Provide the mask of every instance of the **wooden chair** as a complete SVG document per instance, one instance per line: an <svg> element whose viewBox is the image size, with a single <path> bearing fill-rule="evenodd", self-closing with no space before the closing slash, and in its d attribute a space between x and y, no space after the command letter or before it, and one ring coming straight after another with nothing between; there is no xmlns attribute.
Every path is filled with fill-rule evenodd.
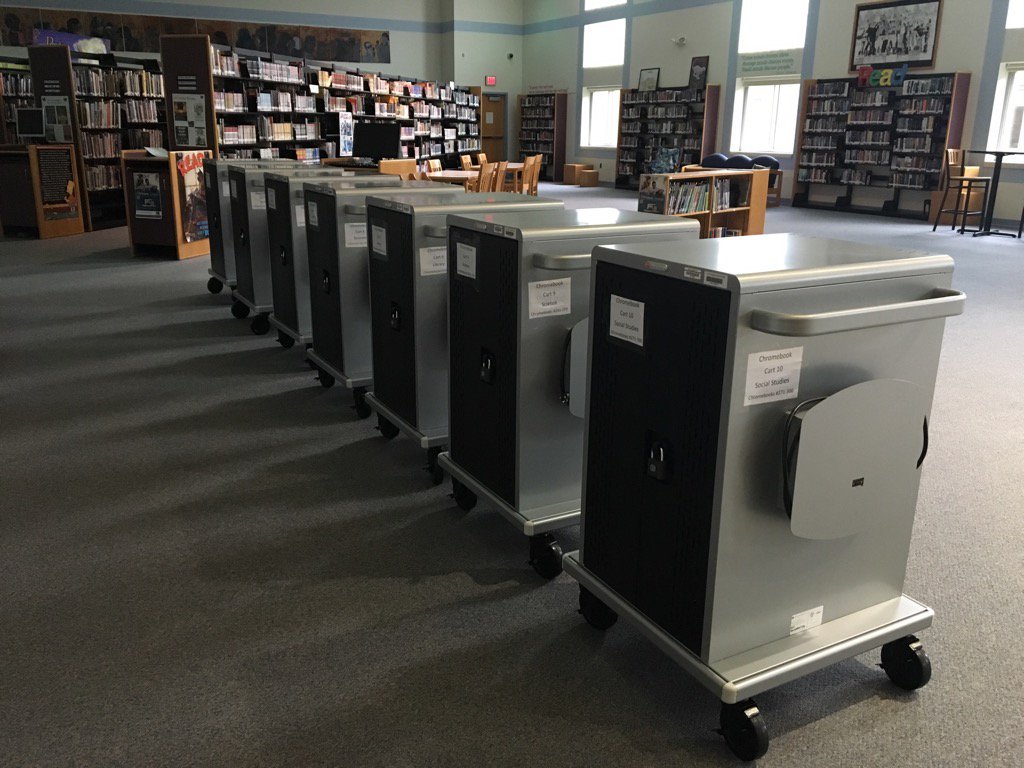
<svg viewBox="0 0 1024 768"><path fill-rule="evenodd" d="M981 228L990 188L991 177L977 175L980 169L976 167L966 168L965 163L965 150L949 148L946 152L946 163L943 169L940 185L943 193L933 227L935 232L943 213L953 213L951 229L956 229L960 217L960 235L966 231L966 223L969 216L979 216L978 232ZM972 193L977 189L982 190L982 200L979 210L970 210ZM946 208L947 197L952 192L954 196L954 208Z"/></svg>
<svg viewBox="0 0 1024 768"><path fill-rule="evenodd" d="M769 175L768 196L766 204L769 207L777 207L781 205L783 180L783 171L780 169L769 170Z"/></svg>
<svg viewBox="0 0 1024 768"><path fill-rule="evenodd" d="M537 196L542 155L535 155L528 158L529 164L524 169L523 190L525 194Z"/></svg>
<svg viewBox="0 0 1024 768"><path fill-rule="evenodd" d="M505 190L508 161L501 161L496 163L496 167L492 184L491 191L496 192L501 192Z"/></svg>
<svg viewBox="0 0 1024 768"><path fill-rule="evenodd" d="M494 178L495 164L491 163L482 164L475 184L467 184L467 191L487 192L491 191Z"/></svg>
<svg viewBox="0 0 1024 768"><path fill-rule="evenodd" d="M427 162L428 172L433 173L441 172L443 170L441 162L439 159L428 159Z"/></svg>
<svg viewBox="0 0 1024 768"><path fill-rule="evenodd" d="M417 168L416 159L382 159L379 164L378 171L382 174L403 176L405 174L416 172Z"/></svg>
<svg viewBox="0 0 1024 768"><path fill-rule="evenodd" d="M472 163L471 156L467 155L460 155L460 161L462 170L472 170Z"/></svg>
<svg viewBox="0 0 1024 768"><path fill-rule="evenodd" d="M477 155L477 165L482 166L488 163L487 155L483 152L479 152Z"/></svg>

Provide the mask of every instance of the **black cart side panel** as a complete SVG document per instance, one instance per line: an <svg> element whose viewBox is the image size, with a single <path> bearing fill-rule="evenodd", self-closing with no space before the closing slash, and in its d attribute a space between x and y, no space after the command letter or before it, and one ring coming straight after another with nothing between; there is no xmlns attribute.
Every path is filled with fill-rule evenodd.
<svg viewBox="0 0 1024 768"><path fill-rule="evenodd" d="M229 279L226 269L223 236L221 206L230 204L221 195L219 179L213 166L204 167L204 175L207 182L206 192L208 217L210 256L212 270L217 274ZM229 237L232 233L227 233Z"/></svg>
<svg viewBox="0 0 1024 768"><path fill-rule="evenodd" d="M375 397L409 424L417 425L416 395L414 289L414 270L419 265L413 253L412 216L397 211L368 207L368 232L370 244L370 272L374 383L373 390ZM373 251L373 227L382 227L386 233L386 256Z"/></svg>
<svg viewBox="0 0 1024 768"><path fill-rule="evenodd" d="M334 197L312 193L306 195L307 217L307 250L309 262L309 271L313 348L316 353L338 371L345 372L343 353L341 307L339 273L339 246L337 214L337 205ZM311 206L316 206L317 215L312 218L307 212ZM319 226L310 226L309 221L316 221Z"/></svg>
<svg viewBox="0 0 1024 768"><path fill-rule="evenodd" d="M588 568L694 653L701 655L722 393L729 322L730 294L725 291L602 262L597 265L592 350L584 521L584 560ZM612 295L644 303L643 347L609 336ZM663 480L649 475L649 458L652 451L663 454L667 469Z"/></svg>
<svg viewBox="0 0 1024 768"><path fill-rule="evenodd" d="M299 329L296 294L291 212L290 187L289 182L267 178L266 182L267 190L272 190L275 204L272 208L268 205L267 219L274 316L294 331Z"/></svg>
<svg viewBox="0 0 1024 768"><path fill-rule="evenodd" d="M517 503L516 484L517 408L518 242L510 239L459 229L450 229L449 234L450 390L450 454L456 463L511 506ZM458 274L456 249L460 243L477 249L476 279ZM488 382L480 372L487 356L493 361L493 376Z"/></svg>
<svg viewBox="0 0 1024 768"><path fill-rule="evenodd" d="M230 182L232 219L236 269L236 289L240 295L250 301L254 301L255 292L253 280L247 198L245 175L229 172Z"/></svg>

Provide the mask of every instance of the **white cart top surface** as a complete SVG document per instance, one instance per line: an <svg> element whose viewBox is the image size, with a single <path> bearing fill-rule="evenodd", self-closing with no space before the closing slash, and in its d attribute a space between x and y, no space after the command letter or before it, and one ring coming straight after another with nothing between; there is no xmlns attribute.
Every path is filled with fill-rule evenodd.
<svg viewBox="0 0 1024 768"><path fill-rule="evenodd" d="M600 236L606 232L610 238L623 234L661 232L665 234L687 233L695 238L700 224L692 219L608 208L583 209L529 212L510 210L498 210L494 214L466 216L452 215L449 219L449 226L480 231L520 240L553 240Z"/></svg>
<svg viewBox="0 0 1024 768"><path fill-rule="evenodd" d="M420 215L471 213L502 209L508 207L561 210L565 203L554 198L534 197L517 193L498 192L492 193L471 193L456 191L447 196L429 195L422 196L408 195L393 200L384 195L371 195L367 197L366 205Z"/></svg>

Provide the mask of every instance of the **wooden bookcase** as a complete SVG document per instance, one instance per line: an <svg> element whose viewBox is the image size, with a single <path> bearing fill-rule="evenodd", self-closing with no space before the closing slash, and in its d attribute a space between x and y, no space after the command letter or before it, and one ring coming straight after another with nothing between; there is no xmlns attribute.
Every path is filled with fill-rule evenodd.
<svg viewBox="0 0 1024 768"><path fill-rule="evenodd" d="M49 145L30 144L0 146L0 176L3 180L0 190L0 231L7 236L18 234L35 236L41 239L78 234L84 231L84 224L81 188L74 146L70 144Z"/></svg>
<svg viewBox="0 0 1024 768"><path fill-rule="evenodd" d="M696 91L685 87L661 88L651 91L641 91L637 89L622 89L620 96L619 131L616 164L616 188L637 189L642 176L650 172L650 166L660 148L680 148L680 157L675 170L696 162L715 151L720 94L720 85L708 85L704 90Z"/></svg>
<svg viewBox="0 0 1024 768"><path fill-rule="evenodd" d="M970 80L968 73L910 74L899 86L874 86L858 84L858 78L808 80L804 82L795 165L793 206L808 207L926 219L930 211L934 191L938 188L946 148L959 148L962 137Z"/></svg>
<svg viewBox="0 0 1024 768"><path fill-rule="evenodd" d="M667 174L645 174L641 179L638 211L693 218L701 224L701 238L763 234L769 177L769 169L742 170L709 169L697 171Z"/></svg>
<svg viewBox="0 0 1024 768"><path fill-rule="evenodd" d="M32 88L32 79L27 60L2 58L0 62L0 144L11 144L20 143L16 131L16 123L15 110L20 107L29 107L35 104Z"/></svg>
<svg viewBox="0 0 1024 768"><path fill-rule="evenodd" d="M541 180L562 182L565 162L567 96L566 92L539 92L519 96L520 130L519 139L520 143L519 160L524 161L529 156L542 154Z"/></svg>

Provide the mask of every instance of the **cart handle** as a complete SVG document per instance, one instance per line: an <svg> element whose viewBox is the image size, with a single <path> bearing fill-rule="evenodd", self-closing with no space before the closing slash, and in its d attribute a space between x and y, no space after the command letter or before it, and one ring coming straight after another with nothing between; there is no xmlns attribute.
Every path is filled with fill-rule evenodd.
<svg viewBox="0 0 1024 768"><path fill-rule="evenodd" d="M532 258L533 266L539 269L562 271L587 269L591 268L592 257L591 253L564 255L553 255L541 253L535 253Z"/></svg>
<svg viewBox="0 0 1024 768"><path fill-rule="evenodd" d="M345 214L361 216L366 214L366 205L360 205L346 204L343 209Z"/></svg>
<svg viewBox="0 0 1024 768"><path fill-rule="evenodd" d="M429 225L424 227L424 236L429 238L442 239L446 239L448 231L446 226Z"/></svg>
<svg viewBox="0 0 1024 768"><path fill-rule="evenodd" d="M774 335L787 336L814 336L954 316L963 313L966 296L963 292L951 289L934 289L928 297L919 300L813 314L798 314L782 313L764 310L753 310L750 319L750 328Z"/></svg>

